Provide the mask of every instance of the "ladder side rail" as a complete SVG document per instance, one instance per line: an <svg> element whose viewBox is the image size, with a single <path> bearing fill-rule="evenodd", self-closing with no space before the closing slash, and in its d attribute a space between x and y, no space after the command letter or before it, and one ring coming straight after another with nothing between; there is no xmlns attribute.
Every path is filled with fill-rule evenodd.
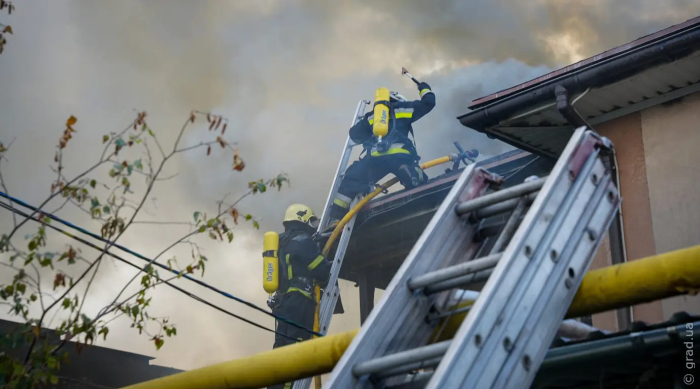
<svg viewBox="0 0 700 389"><path fill-rule="evenodd" d="M497 318L492 314L484 320L484 315L496 304L504 305L507 299L511 298L515 285L512 281L507 279L507 275L520 273L528 261L518 261L517 254L523 251L525 237L536 223L546 204L550 207L557 207L562 200L565 193L554 191L556 182L568 172L567 166L568 162L566 155L570 155L575 148L576 142L570 141L562 155L555 165L552 171L516 232L502 255L501 259L492 272L490 276L453 339L463 339L462 343L456 340L447 351L442 361L434 373L427 388L458 387L459 383L452 383L454 386L447 386L450 371L454 369L458 360L465 361L460 367L464 374L471 369L471 364L477 357L479 349L475 344L481 345L493 327ZM577 139L581 137L581 133L575 133L571 139ZM485 328L477 328L477 324ZM541 237L541 231L536 239Z"/></svg>
<svg viewBox="0 0 700 389"><path fill-rule="evenodd" d="M326 227L329 217L329 212L341 183L351 155L351 150L357 145L353 143L348 134L345 144L342 155L337 167L333 182L318 225L318 233L322 232ZM355 125L359 119L365 112L366 106L370 104L370 101L366 100L361 100L358 105L351 123L351 126Z"/></svg>
<svg viewBox="0 0 700 389"><path fill-rule="evenodd" d="M421 324L437 296L427 296L419 297L421 291L411 292L405 285L412 275L422 274L444 267L455 260L443 254L453 250L452 256L461 254L454 247L461 245L468 249L477 227L455 213L454 208L456 204L482 196L492 182L500 180L497 176L470 164L463 172L439 208L388 286L379 302L372 311L357 335L338 363L325 387L339 388L371 387L364 376L360 381L354 375L352 371L355 364L384 354L399 343L416 342L404 336L402 332ZM431 329L426 324L426 332Z"/></svg>
<svg viewBox="0 0 700 389"><path fill-rule="evenodd" d="M551 222L549 235L542 243L531 261L533 265L526 270L514 296L505 307L505 319L502 325L503 331L498 339L491 344L491 355L484 358L493 358L491 364L485 365L483 359L478 360L474 368L475 372L482 369L479 387L504 387L493 384L497 377L507 377L512 372L526 366L530 369L538 367L542 360L533 360L541 352L542 358L566 312L567 306L549 306L547 316L533 316L534 311L545 309L541 304L548 301L555 286L559 284L573 287L574 279L582 265L587 267L589 257L580 254L577 250L579 239L588 239L583 232L590 227L597 229L601 226L590 226L591 218L596 214L608 186L597 178L605 176L605 168L598 157L598 153L592 153L586 166L577 180L582 186L573 188L569 197L574 197L573 202L563 207L557 216L558 222ZM513 362L513 358L520 360L518 347L532 336L541 337L541 331L552 328L552 338L539 344L542 349L534 349L535 355L522 355L526 362L522 367ZM511 342L513 350L506 354L496 343ZM532 328L530 320L537 322L537 328ZM551 260L554 251L557 261ZM568 295L566 287L563 291L564 296ZM569 277L569 268L574 277ZM513 385L522 385L519 381ZM575 290L570 292L572 298Z"/></svg>
<svg viewBox="0 0 700 389"><path fill-rule="evenodd" d="M502 336L506 330L504 323L510 320L505 309L510 302L519 300L516 294L518 286L526 284L528 269L534 271L546 253L540 244L556 231L556 225L567 212L570 204L576 196L576 189L582 185L582 180L573 180L579 175L587 156L594 151L598 139L583 127L576 130L553 170L512 239L472 308L455 336L453 341L429 383L427 388L454 387L464 387L465 381L473 383L484 371L477 368L487 362L500 366L492 360L488 360L491 351L500 350L507 353L512 349L513 338L506 341ZM521 308L516 304L509 307L516 310Z"/></svg>
<svg viewBox="0 0 700 389"><path fill-rule="evenodd" d="M479 357L471 365L472 371L467 377L467 382L480 380L484 388L489 388L491 384L488 378L498 373L505 362L524 324L526 313L530 311L535 301L550 280L554 279L552 275L553 267L547 255L556 244L559 253L563 253L561 242L567 242L577 227L589 201L597 186L584 179L590 175L595 163L596 153L589 157L578 179L574 182L562 176L557 184L557 192L563 194L563 199L559 205L553 202L547 203L542 214L525 239L532 249L530 256L519 254L517 266L522 270L510 272L508 282L514 283L511 296L503 305L499 305L500 311L490 310L501 319L493 327L490 334L479 350ZM566 265L570 258L561 257L558 268ZM540 318L541 323L552 318ZM602 165L599 174L603 174ZM489 359L489 364L483 363Z"/></svg>
<svg viewBox="0 0 700 389"><path fill-rule="evenodd" d="M354 225L357 215L354 215L346 225L343 230L330 272L330 276L326 287L323 291L320 302L319 317L319 332L326 336L333 314L339 296L339 288L337 281L344 257L350 238L352 229ZM295 382L292 389L308 389L314 377L309 377ZM361 200L362 196L357 196L352 203L351 208L353 207Z"/></svg>
<svg viewBox="0 0 700 389"><path fill-rule="evenodd" d="M338 164L332 185L325 205L319 221L317 231L319 234L325 229L328 222L330 210L348 165L352 149L357 145L353 143L348 134L345 144L342 155ZM339 262L335 261L331 269L331 277L323 294L329 293L335 296L332 309L334 309L339 293L339 289L337 285L337 276L340 270ZM371 102L367 100L360 100L357 106L351 125L355 125L359 119L365 112L366 107ZM308 378L301 380L294 381L293 389L308 389L313 378ZM324 310L324 300L322 296L320 303L321 307L319 310L319 329L323 329L322 320ZM349 224L354 224L355 216ZM326 331L319 331L325 335ZM329 326L328 322L325 327Z"/></svg>
<svg viewBox="0 0 700 389"><path fill-rule="evenodd" d="M587 217L572 237L568 248L569 252L562 252L562 258L571 257L568 266L560 267L557 282L550 282L537 304L531 312L522 333L527 335L518 343L509 358L508 363L500 373L493 387L510 388L529 388L533 381L545 357L551 343L582 280L592 261L605 233L613 221L620 202L614 182L610 179L611 175L607 174L604 178L605 182L599 187L589 208ZM558 318L558 321L552 320L544 324L532 319L538 317ZM573 269L573 278L569 272L568 269Z"/></svg>
<svg viewBox="0 0 700 389"><path fill-rule="evenodd" d="M351 219L344 227L334 258L330 273L331 275L328 282L328 286L324 291L321 297L321 306L319 314L319 332L325 335L329 329L330 323L339 295L339 288L337 282L344 258L350 239L351 235L357 215L354 215ZM351 204L351 209L364 197L358 194Z"/></svg>

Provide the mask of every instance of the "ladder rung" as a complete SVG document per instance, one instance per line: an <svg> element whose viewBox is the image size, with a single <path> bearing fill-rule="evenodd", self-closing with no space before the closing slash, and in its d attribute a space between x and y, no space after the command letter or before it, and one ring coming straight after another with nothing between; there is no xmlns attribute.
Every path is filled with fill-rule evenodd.
<svg viewBox="0 0 700 389"><path fill-rule="evenodd" d="M387 386L386 389L424 389L427 383L434 373L433 370L429 372L422 372L415 375L411 380L411 381L398 384L397 385Z"/></svg>
<svg viewBox="0 0 700 389"><path fill-rule="evenodd" d="M478 210L474 213L474 217L478 220L483 219L509 211L515 208L520 198L515 198L513 199L507 200L500 203L485 207ZM526 205L531 205L539 193L539 190L522 197L526 199Z"/></svg>
<svg viewBox="0 0 700 389"><path fill-rule="evenodd" d="M425 294L429 295L451 289L465 286L487 280L490 276L494 269L493 267L485 270L480 271L438 283L425 288Z"/></svg>
<svg viewBox="0 0 700 389"><path fill-rule="evenodd" d="M383 379L396 376L401 374L405 374L416 370L429 368L433 368L437 367L442 359L442 356L439 357L423 361L405 365L392 369L381 372L375 375L377 379Z"/></svg>
<svg viewBox="0 0 700 389"><path fill-rule="evenodd" d="M547 176L536 180L531 181L485 195L456 205L455 209L458 215L462 215L473 211L508 200L525 195L538 190L543 186L547 179Z"/></svg>
<svg viewBox="0 0 700 389"><path fill-rule="evenodd" d="M410 289L413 290L421 288L462 276L477 272L481 270L488 269L496 266L497 262L501 257L501 253L491 255L442 269L410 279L407 284Z"/></svg>
<svg viewBox="0 0 700 389"><path fill-rule="evenodd" d="M352 370L353 374L357 377L374 374L405 365L428 360L443 356L448 349L451 341L449 340L413 349L378 358L368 361L359 363L354 366Z"/></svg>

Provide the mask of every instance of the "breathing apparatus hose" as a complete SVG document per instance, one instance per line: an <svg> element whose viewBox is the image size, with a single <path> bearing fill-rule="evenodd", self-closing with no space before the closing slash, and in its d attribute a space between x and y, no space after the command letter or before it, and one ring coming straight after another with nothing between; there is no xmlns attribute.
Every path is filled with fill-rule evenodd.
<svg viewBox="0 0 700 389"><path fill-rule="evenodd" d="M337 225L325 245L322 254L325 258L329 253L332 246L346 224L371 200L385 190L397 183L399 179L395 177L385 183L379 186L372 192L367 195L356 204L343 218ZM425 169L453 161L459 157L455 154L451 154L425 163L420 165L421 169ZM320 288L317 284L315 287L315 295L316 305L313 330L319 333L319 319L320 299L321 295ZM315 389L321 389L321 381L319 376L315 376Z"/></svg>

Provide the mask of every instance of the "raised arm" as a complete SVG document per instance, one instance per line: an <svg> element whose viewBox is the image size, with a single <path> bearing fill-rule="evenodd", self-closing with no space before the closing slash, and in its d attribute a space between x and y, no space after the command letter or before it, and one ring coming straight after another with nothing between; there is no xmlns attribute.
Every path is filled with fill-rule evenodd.
<svg viewBox="0 0 700 389"><path fill-rule="evenodd" d="M418 120L427 114L435 107L436 101L435 95L428 84L422 81L418 86L420 96L420 100L415 100L409 103L413 109L412 122L414 122Z"/></svg>

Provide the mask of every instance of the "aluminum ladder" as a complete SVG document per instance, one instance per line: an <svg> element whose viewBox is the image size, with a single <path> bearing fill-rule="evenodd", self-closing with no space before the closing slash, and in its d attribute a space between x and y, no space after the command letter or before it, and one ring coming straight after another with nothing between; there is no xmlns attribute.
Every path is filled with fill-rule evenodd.
<svg viewBox="0 0 700 389"><path fill-rule="evenodd" d="M611 221L621 201L605 161L612 149L611 142L585 127L579 127L574 133L548 177L535 179L509 188L497 190L503 179L471 164L467 166L422 234L355 338L336 366L324 388L340 389L357 388L476 388L480 389L529 388ZM486 281L474 303L455 305L455 289ZM467 311L466 316L450 340L444 340L446 325L452 316Z"/></svg>
<svg viewBox="0 0 700 389"><path fill-rule="evenodd" d="M319 314L319 332L326 336L339 296L339 287L337 281L347 247L350 239L356 216L353 216L344 227L336 250L333 263L331 268L329 281L321 296ZM320 235L326 228L328 224L330 211L348 165L352 150L356 145L348 135L344 148L326 204L319 222L317 233ZM358 120L362 118L366 109L371 103L369 100L361 100L358 104L351 126L356 124ZM311 377L303 380L295 381L292 389L309 389L312 379ZM359 195L351 202L350 210L360 201L363 196Z"/></svg>

